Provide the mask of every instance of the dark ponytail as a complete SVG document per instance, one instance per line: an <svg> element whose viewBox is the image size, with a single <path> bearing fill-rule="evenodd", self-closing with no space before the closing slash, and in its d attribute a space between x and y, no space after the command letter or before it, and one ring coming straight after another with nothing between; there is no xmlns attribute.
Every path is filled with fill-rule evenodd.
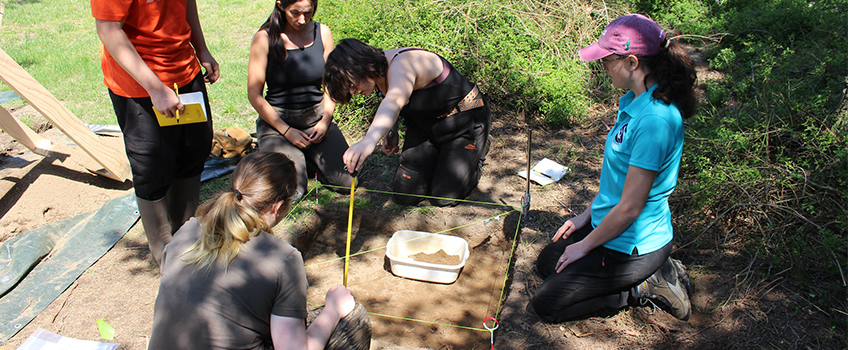
<svg viewBox="0 0 848 350"><path fill-rule="evenodd" d="M281 36L283 27L285 26L285 15L282 8L275 3L274 8L271 14L264 24L260 28L260 30L264 30L268 32L269 40L269 63L275 65L282 66L287 56L287 53Z"/></svg>
<svg viewBox="0 0 848 350"><path fill-rule="evenodd" d="M640 61L646 65L650 72L645 80L656 79L659 85L652 96L667 103L674 103L680 111L684 119L694 115L697 107L697 99L695 94L694 85L697 77L694 65L685 48L674 40L665 39L662 43L662 50L658 55L639 57Z"/></svg>

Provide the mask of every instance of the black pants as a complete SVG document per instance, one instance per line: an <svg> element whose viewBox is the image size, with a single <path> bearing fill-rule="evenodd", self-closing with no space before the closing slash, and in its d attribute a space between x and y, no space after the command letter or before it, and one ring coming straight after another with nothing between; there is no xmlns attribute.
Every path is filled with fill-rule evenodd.
<svg viewBox="0 0 848 350"><path fill-rule="evenodd" d="M543 283L537 290L531 302L536 314L546 322L557 323L591 316L612 314L625 307L638 305L638 296L635 292L635 287L649 277L662 266L671 253L672 242L656 251L641 255L635 253L631 255L608 249L602 246L595 249L581 259L569 265L561 273L556 273L555 268L557 261L568 245L580 241L593 230L590 224L573 234L567 239L550 244L544 248L537 259L536 266L539 275L545 279Z"/></svg>
<svg viewBox="0 0 848 350"><path fill-rule="evenodd" d="M137 197L150 201L157 200L164 197L174 179L183 179L195 177L202 173L205 161L210 155L212 140L212 126L211 111L204 81L202 75L198 74L187 86L179 87L181 93L202 91L208 115L206 123L198 123L160 127L153 110L151 98L130 98L116 95L110 90L109 92L117 118L118 123L123 133L126 152L130 163L133 175L133 183Z"/></svg>
<svg viewBox="0 0 848 350"><path fill-rule="evenodd" d="M400 158L400 164L393 183L393 192L457 199L463 199L476 187L482 174L482 169L489 146L488 140L490 124L490 111L488 105L482 107L462 112L448 118L469 118L470 122L454 137L444 140L440 140L432 134L432 130L424 130L413 123L409 123L406 132L403 151ZM415 205L422 201L421 197L414 196L394 195L393 199L396 203L406 205ZM447 199L431 199L429 203L439 206L454 205L458 202Z"/></svg>

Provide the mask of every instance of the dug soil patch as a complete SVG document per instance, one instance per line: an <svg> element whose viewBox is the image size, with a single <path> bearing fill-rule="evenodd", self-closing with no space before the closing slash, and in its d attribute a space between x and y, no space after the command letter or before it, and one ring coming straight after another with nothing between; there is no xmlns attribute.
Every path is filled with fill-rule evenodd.
<svg viewBox="0 0 848 350"><path fill-rule="evenodd" d="M381 209L361 210L354 223L354 236L351 252L368 252L351 258L349 265L348 287L372 315L374 337L400 345L437 348L444 345L460 349L483 348L489 337L488 332L468 328L480 329L485 318L496 314L508 264L514 224L510 230L503 220L486 224L479 221L512 209L463 207L459 208L434 209L432 215L416 213L391 215L387 218L380 214ZM472 248L469 257L455 282L448 284L434 283L398 277L391 273L391 268L385 253L388 240L395 231L412 228L418 231L441 232L463 224L472 225L445 233L464 238ZM310 284L309 301L321 302L327 289L342 282L344 271L344 252L346 228L342 220L316 238L304 257Z"/></svg>

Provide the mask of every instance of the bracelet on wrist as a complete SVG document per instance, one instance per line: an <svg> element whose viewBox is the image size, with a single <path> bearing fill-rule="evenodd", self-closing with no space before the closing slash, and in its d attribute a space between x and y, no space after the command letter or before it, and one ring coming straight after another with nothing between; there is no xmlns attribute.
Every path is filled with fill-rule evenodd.
<svg viewBox="0 0 848 350"><path fill-rule="evenodd" d="M286 137L285 136L287 133L291 128L291 126L289 125L282 135L282 136Z"/></svg>

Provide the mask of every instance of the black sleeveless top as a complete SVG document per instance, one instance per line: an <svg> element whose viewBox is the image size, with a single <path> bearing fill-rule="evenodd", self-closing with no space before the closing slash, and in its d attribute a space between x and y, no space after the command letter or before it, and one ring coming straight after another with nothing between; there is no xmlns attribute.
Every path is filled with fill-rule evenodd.
<svg viewBox="0 0 848 350"><path fill-rule="evenodd" d="M472 127L473 119L468 113L461 113L445 118L439 118L455 107L474 87L476 86L454 68L447 60L439 56L443 64L443 73L426 86L418 90L414 90L410 96L409 101L401 110L399 114L403 117L407 124L415 127L423 131L436 143L453 139ZM399 54L411 50L425 50L417 48L410 48L398 52L395 57Z"/></svg>
<svg viewBox="0 0 848 350"><path fill-rule="evenodd" d="M439 56L443 64L443 73L432 82L423 88L413 91L409 98L409 102L400 110L400 115L406 118L435 118L445 114L452 109L474 88L475 84L471 82L460 73L446 60L443 57ZM416 48L409 48L398 52L395 56L407 51L414 50L428 50Z"/></svg>
<svg viewBox="0 0 848 350"><path fill-rule="evenodd" d="M302 109L310 107L322 101L323 97L322 84L322 78L325 61L323 56L324 49L320 32L320 26L319 22L315 22L313 43L305 48L288 49L286 59L283 66L271 63L270 54L266 68L266 83L267 89L265 98L272 106L287 109Z"/></svg>

